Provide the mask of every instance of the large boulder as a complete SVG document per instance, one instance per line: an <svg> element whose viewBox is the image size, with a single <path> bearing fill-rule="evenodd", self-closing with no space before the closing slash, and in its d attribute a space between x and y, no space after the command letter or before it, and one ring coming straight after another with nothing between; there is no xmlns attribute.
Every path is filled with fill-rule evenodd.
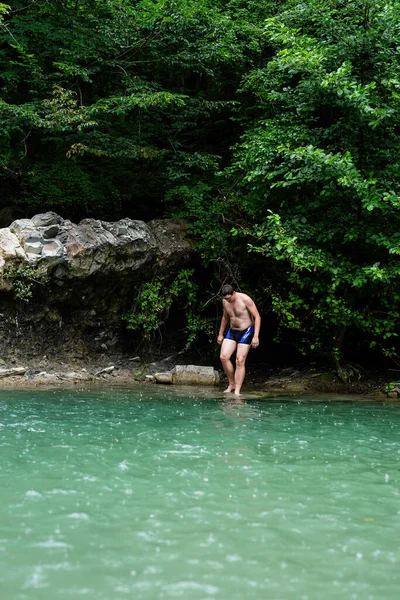
<svg viewBox="0 0 400 600"><path fill-rule="evenodd" d="M155 383L169 384L202 386L207 385L217 385L219 382L219 373L211 366L189 365L176 365L171 371L155 373L154 376Z"/></svg>
<svg viewBox="0 0 400 600"><path fill-rule="evenodd" d="M18 360L20 356L59 355L82 357L101 354L108 356L129 345L135 333L127 335L123 315L130 310L142 284L157 277L169 284L180 270L187 265L192 255L192 246L185 221L169 219L153 221L149 223L126 218L113 223L86 218L77 225L50 211L28 219L18 219L6 228L0 229L0 359Z"/></svg>
<svg viewBox="0 0 400 600"><path fill-rule="evenodd" d="M211 366L185 365L176 365L172 374L172 380L174 384L185 385L217 385L219 382L219 373Z"/></svg>
<svg viewBox="0 0 400 600"><path fill-rule="evenodd" d="M52 212L35 215L32 219L21 219L13 222L9 228L0 229L0 275L3 275L9 265L20 261L36 265L41 273L59 281L84 279L100 273L102 278L112 274L130 273L146 266L150 267L155 264L172 267L186 261L191 251L191 245L187 237L187 228L184 222L177 220L152 221L148 224L138 220L124 219L114 222L108 222L92 219L84 219L77 225Z"/></svg>

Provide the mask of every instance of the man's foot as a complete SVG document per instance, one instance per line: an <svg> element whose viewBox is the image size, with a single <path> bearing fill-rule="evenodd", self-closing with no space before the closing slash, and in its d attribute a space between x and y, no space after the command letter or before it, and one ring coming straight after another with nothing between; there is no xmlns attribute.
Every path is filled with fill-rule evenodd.
<svg viewBox="0 0 400 600"><path fill-rule="evenodd" d="M229 384L227 388L223 393L230 393L235 391L235 386Z"/></svg>
<svg viewBox="0 0 400 600"><path fill-rule="evenodd" d="M234 395L237 397L241 397L241 391L239 390L235 391L237 390L234 390Z"/></svg>

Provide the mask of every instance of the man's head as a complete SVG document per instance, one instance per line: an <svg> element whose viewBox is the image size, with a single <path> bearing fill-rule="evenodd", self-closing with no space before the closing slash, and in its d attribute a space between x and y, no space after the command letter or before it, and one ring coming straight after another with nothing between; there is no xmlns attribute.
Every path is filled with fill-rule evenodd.
<svg viewBox="0 0 400 600"><path fill-rule="evenodd" d="M234 297L235 293L235 291L233 287L231 285L227 284L223 286L221 292L223 298L229 301L230 300Z"/></svg>

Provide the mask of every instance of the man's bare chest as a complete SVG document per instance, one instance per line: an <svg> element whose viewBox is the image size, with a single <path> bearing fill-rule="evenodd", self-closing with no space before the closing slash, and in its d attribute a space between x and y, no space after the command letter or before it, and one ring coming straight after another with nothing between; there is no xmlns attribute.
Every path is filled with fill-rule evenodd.
<svg viewBox="0 0 400 600"><path fill-rule="evenodd" d="M249 315L248 310L246 306L243 302L236 302L233 304L228 304L225 308L227 313L229 317L241 318L246 317Z"/></svg>

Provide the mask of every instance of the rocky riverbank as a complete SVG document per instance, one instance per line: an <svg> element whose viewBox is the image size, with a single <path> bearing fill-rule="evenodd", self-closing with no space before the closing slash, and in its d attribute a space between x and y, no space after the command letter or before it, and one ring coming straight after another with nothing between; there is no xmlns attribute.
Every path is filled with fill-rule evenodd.
<svg viewBox="0 0 400 600"><path fill-rule="evenodd" d="M103 386L122 385L132 385L139 381L152 381L151 373L156 372L158 363L152 363L147 366L143 365L139 357L113 356L108 358L88 361L74 360L70 363L45 356L36 361L29 359L18 362L14 361L10 364L0 359L0 387L11 388L50 386L61 386L83 384L87 385L99 384Z"/></svg>
<svg viewBox="0 0 400 600"><path fill-rule="evenodd" d="M129 310L143 283L156 279L165 285L193 259L193 245L186 222L172 219L158 220L147 223L125 219L111 223L86 218L76 225L51 211L28 219L21 219L0 230L0 387L19 387L65 385L132 385L139 382L152 384L154 372L167 372L176 365L198 364L197 357L179 353L156 362L130 354L133 348L140 348L141 334L128 336L122 316ZM400 371L364 372L357 367L349 367L339 375L326 368L310 366L272 368L269 364L255 365L249 359L244 390L251 388L265 393L280 394L324 393L373 394L386 399L386 393L400 394ZM220 372L221 389L225 380L216 355L199 361L201 365L207 364ZM174 344L168 336L168 353L183 345L178 339Z"/></svg>
<svg viewBox="0 0 400 600"><path fill-rule="evenodd" d="M22 362L7 364L0 358L0 388L17 388L88 386L112 387L117 386L133 386L138 384L157 385L154 374L160 372L167 372L173 369L176 364L188 364L193 361L193 356L185 356L182 352L154 362L145 362L138 356L127 357L122 355L105 356L98 360L86 362L75 360L71 362L59 361L45 356L38 360L27 360ZM363 372L360 377L346 383L339 380L331 370L309 366L274 368L263 365L255 365L248 368L243 392L250 391L260 392L273 396L279 396L311 394L339 394L358 395L384 400L389 397L397 399L399 394L390 390L400 373L394 370ZM219 370L220 382L215 389L223 389L226 383L224 375L217 364L213 367Z"/></svg>
<svg viewBox="0 0 400 600"><path fill-rule="evenodd" d="M132 304L143 284L156 279L166 285L187 265L192 253L192 244L184 221L169 219L147 223L126 219L113 223L87 219L75 224L49 211L31 218L14 221L8 228L0 229L0 357L7 367L25 366L29 360L27 370L49 371L46 361L55 356L60 363L79 364L79 372L93 361L102 361L99 357L106 356L107 363L115 353L128 353L130 346L139 345L141 335L128 335L123 315L132 308Z"/></svg>

